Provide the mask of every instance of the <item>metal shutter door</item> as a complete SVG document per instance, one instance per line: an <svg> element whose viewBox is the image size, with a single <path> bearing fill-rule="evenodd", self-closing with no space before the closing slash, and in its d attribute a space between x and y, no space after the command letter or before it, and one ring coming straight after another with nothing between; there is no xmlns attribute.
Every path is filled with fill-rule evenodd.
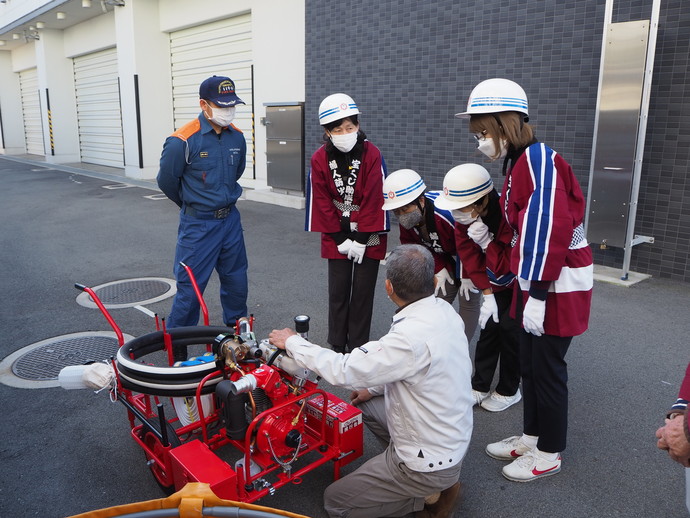
<svg viewBox="0 0 690 518"><path fill-rule="evenodd" d="M113 48L73 58L77 112L81 157L81 162L117 167L124 167L123 140L116 49Z"/></svg>
<svg viewBox="0 0 690 518"><path fill-rule="evenodd" d="M42 126L37 70L34 68L19 73L20 87L25 137L26 150L28 154L45 155Z"/></svg>
<svg viewBox="0 0 690 518"><path fill-rule="evenodd" d="M201 81L213 75L229 76L235 83L237 94L247 105L237 105L236 116L233 124L243 131L247 144L247 161L246 172L252 169L252 90L251 77L252 55L251 14L246 14L170 33L173 96L173 109L175 130L196 117L200 113L198 90Z"/></svg>

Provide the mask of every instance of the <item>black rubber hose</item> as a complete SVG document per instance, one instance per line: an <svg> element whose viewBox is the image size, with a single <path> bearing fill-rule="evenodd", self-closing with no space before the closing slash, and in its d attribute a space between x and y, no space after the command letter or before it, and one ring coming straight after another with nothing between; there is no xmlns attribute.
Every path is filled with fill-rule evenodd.
<svg viewBox="0 0 690 518"><path fill-rule="evenodd" d="M267 366L271 366L275 360L282 351L281 349L276 349L276 350L271 356L268 360L266 364Z"/></svg>

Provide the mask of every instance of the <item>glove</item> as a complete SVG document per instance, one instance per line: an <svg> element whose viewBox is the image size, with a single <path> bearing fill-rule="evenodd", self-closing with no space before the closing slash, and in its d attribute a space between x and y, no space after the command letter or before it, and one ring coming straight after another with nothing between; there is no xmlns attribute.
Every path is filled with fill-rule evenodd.
<svg viewBox="0 0 690 518"><path fill-rule="evenodd" d="M350 239L346 239L343 243L339 244L337 247L339 253L344 255L348 255L348 259L349 257L349 253L351 248L354 242Z"/></svg>
<svg viewBox="0 0 690 518"><path fill-rule="evenodd" d="M356 241L352 241L351 247L348 253L348 258L361 265L365 252L366 248L366 244L360 243Z"/></svg>
<svg viewBox="0 0 690 518"><path fill-rule="evenodd" d="M541 337L544 332L545 304L546 300L540 300L530 296L528 299L523 311L523 327L526 332Z"/></svg>
<svg viewBox="0 0 690 518"><path fill-rule="evenodd" d="M434 295L438 297L438 293L440 290L445 297L446 293L445 283L447 282L452 285L454 285L454 279L450 275L444 266L435 276L437 281L435 286Z"/></svg>
<svg viewBox="0 0 690 518"><path fill-rule="evenodd" d="M478 322L480 325L481 329L484 329L490 317L492 317L494 322L498 323L499 321L497 304L493 293L489 294L484 294Z"/></svg>
<svg viewBox="0 0 690 518"><path fill-rule="evenodd" d="M493 234L490 233L487 225L481 221L480 217L478 220L474 222L468 227L467 232L469 237L484 250L488 247L489 243L493 240Z"/></svg>
<svg viewBox="0 0 690 518"><path fill-rule="evenodd" d="M465 301L470 301L470 292L477 294L479 291L473 283L471 279L462 278L460 288L459 290L461 295L467 300Z"/></svg>

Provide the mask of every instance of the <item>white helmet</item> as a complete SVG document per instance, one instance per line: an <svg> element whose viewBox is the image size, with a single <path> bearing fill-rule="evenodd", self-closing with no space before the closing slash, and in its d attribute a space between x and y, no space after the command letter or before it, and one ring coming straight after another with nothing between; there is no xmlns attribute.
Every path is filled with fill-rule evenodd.
<svg viewBox="0 0 690 518"><path fill-rule="evenodd" d="M409 169L400 169L390 174L383 182L383 195L384 199L383 210L394 210L415 201L418 197L424 193L426 186L420 175L413 170Z"/></svg>
<svg viewBox="0 0 690 518"><path fill-rule="evenodd" d="M357 115L360 113L354 100L348 95L341 93L338 93L327 96L321 103L318 110L319 124L323 126L327 124L353 115Z"/></svg>
<svg viewBox="0 0 690 518"><path fill-rule="evenodd" d="M480 199L485 195L492 191L494 187L488 171L482 166L474 163L466 163L454 167L448 171L444 178L442 194L436 198L434 203L436 207L447 210L459 209L470 205Z"/></svg>
<svg viewBox="0 0 690 518"><path fill-rule="evenodd" d="M511 80L499 78L494 78L480 82L472 91L468 100L467 111L455 114L455 117L462 118L468 118L473 115L511 111L516 111L528 116L528 104L527 97L521 86Z"/></svg>

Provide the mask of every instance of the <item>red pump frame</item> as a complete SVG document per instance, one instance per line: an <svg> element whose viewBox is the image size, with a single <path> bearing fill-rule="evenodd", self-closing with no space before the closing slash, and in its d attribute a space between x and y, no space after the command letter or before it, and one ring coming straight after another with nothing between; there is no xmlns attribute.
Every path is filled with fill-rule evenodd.
<svg viewBox="0 0 690 518"><path fill-rule="evenodd" d="M347 439L351 451L341 451L341 435L338 431L339 419L329 414L330 404L350 406L318 387L315 383L307 381L301 393L258 414L249 424L243 441L229 438L224 427L211 435L209 426L221 419L219 407L215 408L207 417L204 413L202 402L202 393L206 384L221 375L226 379L239 379L239 374L225 367L205 376L198 384L195 396L199 420L187 425L176 428L175 432L180 442L195 435L212 453L229 444L244 456L243 469L236 472L226 463L226 471L236 473L235 490L229 489L227 484L220 490L216 487L218 497L250 503L258 500L290 482L299 483L303 475L330 461L334 462L333 478L338 480L341 467L362 455L362 435L361 412L351 407L352 413L359 416L359 429ZM181 462L170 453L174 448L170 443L164 444L168 425L179 424L179 418L164 419L163 407L158 396L133 392L122 387L119 373L114 362L117 388L114 395L127 409L132 438L145 452L149 466L156 477L154 467L172 478L176 489L180 489L186 482L176 479L176 470L172 469L173 462ZM282 468L267 452L253 451L254 433L265 419L279 410L303 402L302 411L311 408L311 420L304 416L305 423L300 450L295 459L295 470L276 472ZM123 334L107 310L93 290L85 286L76 284L77 288L89 294L117 334L120 347L124 344ZM194 466L181 464L178 468L185 472L193 472L198 481L205 482L204 462L196 462ZM208 311L190 268L185 264L179 263L187 270L200 302L205 324L208 325ZM172 366L172 344L163 319L165 346ZM149 430L159 438L154 450L145 443L144 436ZM309 404L309 399L321 396L320 418L318 408ZM157 418L160 422L159 430L152 430L147 420ZM297 461L314 452L319 456L307 463ZM261 467L261 471L252 475L252 462ZM271 474L276 480L272 482L254 485L265 480ZM249 318L249 326L253 328L253 317ZM223 494L224 490L235 494Z"/></svg>

